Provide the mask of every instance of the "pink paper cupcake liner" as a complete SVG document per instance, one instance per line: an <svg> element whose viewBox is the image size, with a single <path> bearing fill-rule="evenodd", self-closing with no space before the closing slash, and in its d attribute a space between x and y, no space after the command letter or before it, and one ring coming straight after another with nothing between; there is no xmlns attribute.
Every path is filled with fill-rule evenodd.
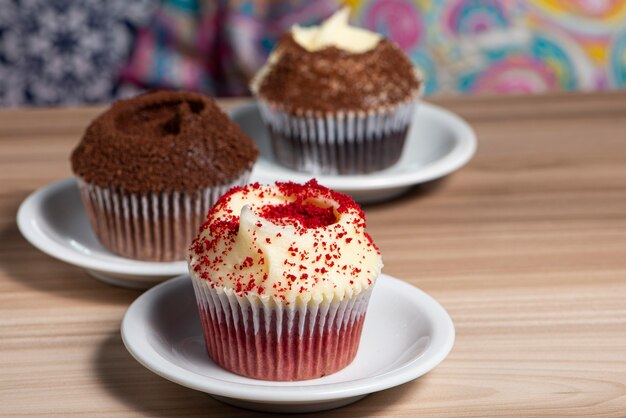
<svg viewBox="0 0 626 418"><path fill-rule="evenodd" d="M211 282L191 276L196 296L208 355L221 367L241 375L264 380L289 381L317 378L333 373L349 365L356 355L365 318L366 310L373 286L345 300L310 300L292 305L286 305L270 296L247 295L239 296L231 289L211 287Z"/></svg>

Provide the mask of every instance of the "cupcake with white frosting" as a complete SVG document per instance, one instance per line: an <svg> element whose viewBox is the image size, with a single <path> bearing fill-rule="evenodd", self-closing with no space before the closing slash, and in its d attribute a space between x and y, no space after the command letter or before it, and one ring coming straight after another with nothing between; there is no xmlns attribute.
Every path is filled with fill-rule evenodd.
<svg viewBox="0 0 626 418"><path fill-rule="evenodd" d="M348 25L349 10L345 7L319 26L307 27L295 26L283 36L265 65L252 80L251 89L258 99L262 117L268 128L275 158L289 168L315 174L362 174L378 171L391 166L400 158L415 106L420 96L423 84L422 77L399 47L376 33Z"/></svg>
<svg viewBox="0 0 626 418"><path fill-rule="evenodd" d="M380 253L365 230L365 215L350 197L330 190L311 181L303 185L292 183L277 183L274 187L255 184L236 188L219 199L190 249L189 266L201 317L208 354L217 364L237 374L260 379L289 381L317 378L333 373L347 366L356 356L367 306L373 287L382 267Z"/></svg>

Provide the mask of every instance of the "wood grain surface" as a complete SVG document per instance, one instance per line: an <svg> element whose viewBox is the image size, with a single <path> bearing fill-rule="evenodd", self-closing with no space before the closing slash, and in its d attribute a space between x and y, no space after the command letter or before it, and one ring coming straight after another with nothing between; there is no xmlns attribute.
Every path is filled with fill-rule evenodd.
<svg viewBox="0 0 626 418"><path fill-rule="evenodd" d="M465 117L477 131L480 150L467 167L444 180L418 187L398 200L365 208L370 232L382 250L386 273L401 278L434 296L450 312L457 329L457 341L449 357L431 373L405 385L374 394L344 409L314 415L354 417L369 416L626 416L626 93L444 99L434 101ZM138 364L124 349L119 332L121 317L140 292L113 287L93 280L81 270L46 256L28 244L17 230L15 218L18 205L32 191L71 174L68 157L87 124L102 108L0 110L0 416L222 416L226 417L263 416L219 403L208 396L164 380Z"/></svg>

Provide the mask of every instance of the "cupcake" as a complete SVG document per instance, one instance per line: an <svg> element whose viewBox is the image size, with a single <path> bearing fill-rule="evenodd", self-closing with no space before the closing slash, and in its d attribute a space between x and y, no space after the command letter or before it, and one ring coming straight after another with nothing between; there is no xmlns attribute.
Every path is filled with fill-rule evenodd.
<svg viewBox="0 0 626 418"><path fill-rule="evenodd" d="M71 157L72 168L77 178L81 196L91 224L99 241L112 252L127 258L151 261L185 260L187 249L210 208L221 195L234 186L245 184L258 154L256 146L217 106L211 99L200 94L185 92L160 91L117 102L92 122Z"/></svg>
<svg viewBox="0 0 626 418"><path fill-rule="evenodd" d="M349 197L322 187L313 180L305 184L277 183L274 187L255 184L235 188L220 198L209 214L190 250L189 268L198 304L208 354L218 365L237 374L258 379L288 381L317 378L336 372L350 364L357 352L368 303L373 287L382 267L380 253L365 230L365 217L357 204Z"/></svg>
<svg viewBox="0 0 626 418"><path fill-rule="evenodd" d="M289 168L315 174L362 174L378 171L391 166L400 158L415 106L420 96L422 84L421 76L401 50L394 44L375 33L348 25L349 10L345 7L318 27L294 27L283 36L265 65L252 80L251 89L258 100L261 115L269 131L274 155L277 161Z"/></svg>

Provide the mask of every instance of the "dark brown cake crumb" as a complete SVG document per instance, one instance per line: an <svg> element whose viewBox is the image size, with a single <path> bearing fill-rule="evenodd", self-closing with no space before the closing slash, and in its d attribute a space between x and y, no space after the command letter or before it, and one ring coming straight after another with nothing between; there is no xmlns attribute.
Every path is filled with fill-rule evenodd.
<svg viewBox="0 0 626 418"><path fill-rule="evenodd" d="M281 55L259 83L257 94L269 102L278 103L291 113L304 109L323 112L341 110L366 111L400 103L416 95L419 85L413 66L403 52L394 44L384 38L371 50L361 53L351 53L332 46L311 52L299 45L289 31L281 39L276 51Z"/></svg>
<svg viewBox="0 0 626 418"><path fill-rule="evenodd" d="M72 168L75 173L89 183L94 183L102 187L115 187L130 192L193 191L203 188L228 183L240 175L253 164L259 153L254 142L244 134L210 98L200 94L188 92L158 91L119 101L92 122L71 157Z"/></svg>

